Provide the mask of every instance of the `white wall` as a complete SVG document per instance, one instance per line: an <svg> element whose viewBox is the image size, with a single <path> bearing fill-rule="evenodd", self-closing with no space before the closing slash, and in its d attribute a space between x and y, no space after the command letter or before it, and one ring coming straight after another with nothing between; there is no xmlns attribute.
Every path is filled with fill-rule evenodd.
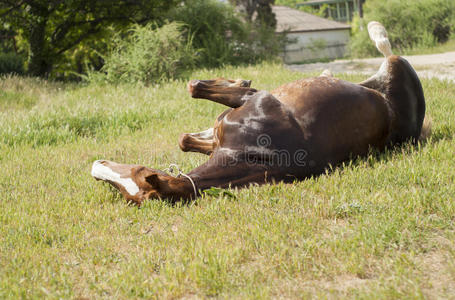
<svg viewBox="0 0 455 300"><path fill-rule="evenodd" d="M284 61L287 63L298 63L320 59L331 59L343 57L346 52L346 47L349 41L350 35L349 29L345 29L341 30L317 31L313 32L291 33L287 34L288 39L296 43L289 43L285 48L284 55Z"/></svg>

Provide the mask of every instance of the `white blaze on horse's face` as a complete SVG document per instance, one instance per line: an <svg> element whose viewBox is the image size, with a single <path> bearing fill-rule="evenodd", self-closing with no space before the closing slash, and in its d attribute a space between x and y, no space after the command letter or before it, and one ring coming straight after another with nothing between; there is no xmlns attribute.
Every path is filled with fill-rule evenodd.
<svg viewBox="0 0 455 300"><path fill-rule="evenodd" d="M135 196L139 192L139 188L135 182L130 178L122 178L121 175L115 172L111 169L103 164L101 160L96 160L92 166L91 175L97 179L102 180L106 180L117 184L125 188L125 189L131 196Z"/></svg>

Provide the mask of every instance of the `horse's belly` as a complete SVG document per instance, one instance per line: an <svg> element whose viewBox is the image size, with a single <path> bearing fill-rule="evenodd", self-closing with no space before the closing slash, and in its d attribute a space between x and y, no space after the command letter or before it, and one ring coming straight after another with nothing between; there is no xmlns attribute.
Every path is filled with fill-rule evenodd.
<svg viewBox="0 0 455 300"><path fill-rule="evenodd" d="M274 92L281 102L290 107L293 112L295 120L299 123L308 149L308 154L322 163L326 162L335 164L354 156L366 154L370 148L383 148L390 132L390 113L384 98L377 92L358 85L332 78L320 77L309 80L301 80L279 88Z"/></svg>

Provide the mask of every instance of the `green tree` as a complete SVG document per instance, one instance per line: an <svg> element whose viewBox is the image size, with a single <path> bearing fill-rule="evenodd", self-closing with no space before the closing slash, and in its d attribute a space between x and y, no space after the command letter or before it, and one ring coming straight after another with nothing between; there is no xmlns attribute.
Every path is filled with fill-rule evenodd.
<svg viewBox="0 0 455 300"><path fill-rule="evenodd" d="M275 2L275 0L230 0L231 4L241 7L245 13L247 21L251 23L255 22L261 26L271 27L275 28L276 24L276 20L275 15L272 11L272 6ZM255 12L257 14L255 19L254 16Z"/></svg>
<svg viewBox="0 0 455 300"><path fill-rule="evenodd" d="M2 24L6 24L16 31L19 36L27 42L28 70L29 74L37 76L47 76L52 70L54 66L63 56L68 51L74 48L82 42L101 34L109 25L124 26L133 23L144 23L151 20L159 21L161 15L176 4L179 0L105 0L101 1L85 0L0 0L0 17Z"/></svg>
<svg viewBox="0 0 455 300"><path fill-rule="evenodd" d="M294 8L296 8L299 3L305 2L308 0L275 0L275 4L278 5L286 6Z"/></svg>

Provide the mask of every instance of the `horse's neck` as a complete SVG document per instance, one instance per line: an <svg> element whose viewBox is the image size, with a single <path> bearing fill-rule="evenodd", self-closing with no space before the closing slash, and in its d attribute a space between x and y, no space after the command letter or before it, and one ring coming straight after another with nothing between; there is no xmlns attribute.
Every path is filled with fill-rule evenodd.
<svg viewBox="0 0 455 300"><path fill-rule="evenodd" d="M246 186L251 183L263 184L264 183L271 180L273 174L264 166L250 163L230 161L220 159L213 156L210 160L193 170L188 174L194 181L198 189L202 191L211 187L218 187L222 188Z"/></svg>

